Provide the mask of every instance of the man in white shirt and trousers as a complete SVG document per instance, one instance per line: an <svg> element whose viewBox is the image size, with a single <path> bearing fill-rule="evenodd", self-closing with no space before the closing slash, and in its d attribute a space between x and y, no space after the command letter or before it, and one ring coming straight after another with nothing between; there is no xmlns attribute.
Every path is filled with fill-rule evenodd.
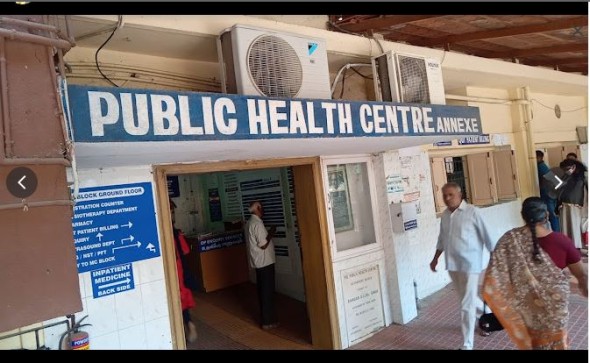
<svg viewBox="0 0 590 363"><path fill-rule="evenodd" d="M435 272L440 255L445 252L446 267L452 280L461 302L461 327L463 338L463 346L459 349L472 350L474 343L474 334L476 319L476 310L483 310L483 302L479 296L479 285L480 275L488 263L484 259L484 247L491 252L495 247L497 241L493 240L478 208L462 200L461 188L457 183L449 182L443 186L442 191L444 202L448 208L442 214L438 241L435 254L430 264L431 270Z"/></svg>
<svg viewBox="0 0 590 363"><path fill-rule="evenodd" d="M246 225L245 231L248 243L249 259L250 267L254 268L256 272L256 280L260 309L261 325L262 329L266 330L274 328L278 326L274 301L275 283L275 251L272 239L276 231L276 226L271 227L270 232L266 229L262 219L264 213L262 205L259 201L254 201L250 203L249 210L252 214Z"/></svg>

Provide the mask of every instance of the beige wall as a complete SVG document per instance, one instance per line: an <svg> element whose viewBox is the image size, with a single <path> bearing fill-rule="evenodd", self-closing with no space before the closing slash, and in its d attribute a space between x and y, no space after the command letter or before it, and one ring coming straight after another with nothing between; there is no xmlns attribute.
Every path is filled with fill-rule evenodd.
<svg viewBox="0 0 590 363"><path fill-rule="evenodd" d="M587 97L567 97L555 95L531 93L533 117L532 122L534 143L574 142L577 143L576 126L588 126L588 118ZM559 105L561 110L561 118L557 117L554 110L555 105Z"/></svg>

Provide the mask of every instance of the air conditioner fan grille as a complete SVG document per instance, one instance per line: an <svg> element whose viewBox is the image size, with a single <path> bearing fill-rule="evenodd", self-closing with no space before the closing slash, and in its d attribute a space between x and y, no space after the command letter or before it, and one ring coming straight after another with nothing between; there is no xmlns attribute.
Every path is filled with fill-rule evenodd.
<svg viewBox="0 0 590 363"><path fill-rule="evenodd" d="M430 103L430 95L425 60L421 58L408 57L399 55L398 60L401 84L401 101L409 103Z"/></svg>
<svg viewBox="0 0 590 363"><path fill-rule="evenodd" d="M300 90L302 85L302 67L298 56L294 49L283 39L279 37L270 35L263 35L252 42L248 54L248 67L251 79L260 93L269 97L279 97L292 98L296 96Z"/></svg>

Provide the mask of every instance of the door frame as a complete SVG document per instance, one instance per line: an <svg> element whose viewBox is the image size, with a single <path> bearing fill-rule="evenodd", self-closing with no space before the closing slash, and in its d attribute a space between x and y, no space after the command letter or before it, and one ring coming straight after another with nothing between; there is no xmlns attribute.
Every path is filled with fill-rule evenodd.
<svg viewBox="0 0 590 363"><path fill-rule="evenodd" d="M167 186L167 175L198 174L206 173L289 167L301 167L313 178L312 189L316 198L300 199L307 201L308 205L298 206L297 211L313 208L312 214L317 215L318 231L311 238L320 238L320 244L301 234L301 245L303 260L308 256L324 263L314 264L303 264L302 268L305 282L305 293L309 316L313 347L320 349L341 349L341 344L332 265L330 254L327 211L325 210L321 161L319 157L306 157L302 158L208 162L156 165L152 166L154 178L162 254L166 279L167 300L170 313L171 337L174 349L186 349L177 274ZM307 282L313 280L317 282L321 276L322 288L318 289L318 284L311 284ZM295 182L295 192L297 195L297 182Z"/></svg>

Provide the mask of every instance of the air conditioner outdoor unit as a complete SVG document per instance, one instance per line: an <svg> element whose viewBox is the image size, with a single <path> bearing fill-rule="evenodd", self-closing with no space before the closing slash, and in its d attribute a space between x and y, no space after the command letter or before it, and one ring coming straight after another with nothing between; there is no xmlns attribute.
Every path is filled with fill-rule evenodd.
<svg viewBox="0 0 590 363"><path fill-rule="evenodd" d="M435 104L446 104L441 65L438 60L390 51L379 56L372 58L372 62L376 97L377 101L412 103Z"/></svg>
<svg viewBox="0 0 590 363"><path fill-rule="evenodd" d="M331 99L330 82L326 46L325 41L317 38L285 33L248 26L236 25L223 31L218 38L218 55L221 66L222 84L222 92L227 93L273 97L296 98Z"/></svg>

